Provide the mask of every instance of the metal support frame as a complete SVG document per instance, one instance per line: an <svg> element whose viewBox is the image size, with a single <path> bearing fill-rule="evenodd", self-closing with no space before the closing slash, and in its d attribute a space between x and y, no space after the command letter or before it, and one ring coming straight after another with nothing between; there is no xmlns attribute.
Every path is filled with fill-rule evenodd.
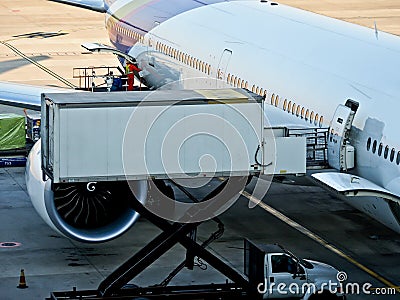
<svg viewBox="0 0 400 300"><path fill-rule="evenodd" d="M249 282L246 276L237 271L205 248L212 240L212 236L202 244L197 243L191 235L201 223L172 223L154 214L148 210L136 200L132 206L141 216L147 219L163 231L162 232L102 281L96 291L53 292L50 299L58 300L63 299L129 299L137 297L144 297L148 299L160 299L168 295L168 299L200 299L199 294L204 295L204 299L242 299L246 298ZM158 286L129 288L128 283L179 242L187 251L186 260L179 266ZM234 283L219 284L180 286L164 286L195 256L200 258L224 275ZM210 199L220 192L226 184L226 180L200 201ZM182 187L178 187L194 202L201 202ZM218 224L219 229L216 234L223 232L223 223L217 218L213 218Z"/></svg>

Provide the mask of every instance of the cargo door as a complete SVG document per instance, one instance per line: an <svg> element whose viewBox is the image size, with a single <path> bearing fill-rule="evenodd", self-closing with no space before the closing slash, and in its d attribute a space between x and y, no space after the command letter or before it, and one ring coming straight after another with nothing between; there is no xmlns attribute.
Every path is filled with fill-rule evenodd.
<svg viewBox="0 0 400 300"><path fill-rule="evenodd" d="M226 87L225 84L226 77L227 75L226 73L228 65L232 55L232 51L228 49L224 49L224 50L221 56L218 67L216 79L217 83L217 87L221 88L222 87ZM219 82L222 80L224 82Z"/></svg>
<svg viewBox="0 0 400 300"><path fill-rule="evenodd" d="M345 105L339 105L336 110L330 125L328 139L328 162L331 167L341 171L347 171L346 160L346 148L348 141L349 135L354 117L359 105L358 102L348 99Z"/></svg>

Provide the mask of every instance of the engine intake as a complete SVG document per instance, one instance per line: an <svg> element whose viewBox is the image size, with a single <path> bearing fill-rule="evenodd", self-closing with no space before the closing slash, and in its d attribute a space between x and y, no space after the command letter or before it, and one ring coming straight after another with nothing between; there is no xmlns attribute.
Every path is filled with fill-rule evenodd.
<svg viewBox="0 0 400 300"><path fill-rule="evenodd" d="M78 241L89 242L103 242L116 238L125 232L135 223L139 216L137 212L132 209L131 201L144 201L146 196L147 183L144 181L135 182L133 186L136 188L135 195L139 195L140 199L136 199L126 182L79 183L54 185L53 191L51 188L51 182L47 181L45 187L45 191L44 195L45 205L48 215L54 226L63 234Z"/></svg>

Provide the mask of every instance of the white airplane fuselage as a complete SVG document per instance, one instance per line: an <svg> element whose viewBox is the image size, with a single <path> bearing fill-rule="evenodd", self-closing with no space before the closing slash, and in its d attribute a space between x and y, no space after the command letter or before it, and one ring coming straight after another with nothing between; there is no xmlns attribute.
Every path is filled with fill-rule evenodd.
<svg viewBox="0 0 400 300"><path fill-rule="evenodd" d="M152 29L145 33L134 27L135 20L126 19L119 24L113 14L130 1L116 1L111 6L106 17L106 25L110 33L110 39L117 47L130 39L134 41L132 47L125 50L136 59L142 71L140 75L150 87L157 88L170 84L175 88L217 88L225 85L246 88L266 96L266 100L282 112L282 123L302 127L328 127L338 105L343 104L349 98L359 103L359 108L355 116L349 139L356 151L356 167L350 171L400 196L400 143L399 138L400 119L398 115L400 92L400 39L396 36L281 5L255 1L222 2L197 8L178 14L161 23L156 22ZM349 203L400 233L400 204L377 196L345 198ZM374 140L377 146L373 152Z"/></svg>

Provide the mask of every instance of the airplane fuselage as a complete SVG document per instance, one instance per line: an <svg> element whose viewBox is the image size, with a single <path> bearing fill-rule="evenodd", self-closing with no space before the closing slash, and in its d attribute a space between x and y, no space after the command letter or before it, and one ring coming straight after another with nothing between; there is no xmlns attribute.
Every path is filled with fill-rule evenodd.
<svg viewBox="0 0 400 300"><path fill-rule="evenodd" d="M238 1L207 5L218 1L200 4L196 1L189 1L184 5L168 5L168 1L145 1L139 5L134 1L121 0L113 3L108 10L106 24L112 44L135 57L142 71L141 76L150 87L157 88L170 84L175 88L218 88L226 85L247 88L258 94L266 95L267 102L276 108L282 116L282 123L303 127L328 127L338 105L343 104L348 98L360 103L355 117L349 140L356 150L356 167L351 172L367 179L400 196L400 144L397 130L400 126L396 102L400 94L400 81L397 73L400 68L400 39L396 36L340 21L281 5L251 1ZM397 203L386 201L379 197L345 199L359 209L374 217L394 230L400 232L400 209ZM162 12L155 16L155 8Z"/></svg>

